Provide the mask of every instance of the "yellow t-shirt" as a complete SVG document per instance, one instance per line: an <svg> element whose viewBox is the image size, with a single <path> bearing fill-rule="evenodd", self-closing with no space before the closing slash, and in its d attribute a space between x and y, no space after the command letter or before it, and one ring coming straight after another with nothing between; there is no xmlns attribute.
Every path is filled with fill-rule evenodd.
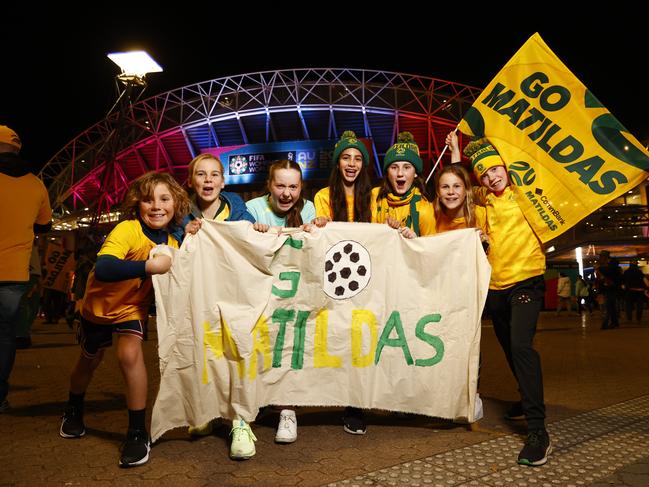
<svg viewBox="0 0 649 487"><path fill-rule="evenodd" d="M447 218L443 213L437 218L436 225L437 233L442 233L448 231L468 228L467 223L464 216L452 219ZM486 211L484 207L480 206L475 206L475 228L481 229L486 235Z"/></svg>
<svg viewBox="0 0 649 487"><path fill-rule="evenodd" d="M50 222L52 214L47 191L41 180L32 174L16 177L0 173L0 220L2 224L2 232L0 232L0 282L29 282L29 265L34 237L33 227L34 223L45 225Z"/></svg>
<svg viewBox="0 0 649 487"><path fill-rule="evenodd" d="M94 267L89 275L81 311L82 316L93 323L102 324L115 324L132 320L147 320L149 307L153 297L152 282L149 276L145 279L137 278L114 282L107 282L96 280ZM122 260L143 261L148 259L150 250L157 245L145 235L138 220L128 220L120 223L111 231L97 255L110 255ZM170 247L178 248L178 242L170 234L167 243Z"/></svg>
<svg viewBox="0 0 649 487"><path fill-rule="evenodd" d="M516 196L509 186L499 197L495 195L483 187L474 189L476 203L485 207L487 220L487 232L490 242L488 259L492 267L490 289L500 290L509 288L515 284L529 278L543 274L545 270L545 257L540 241L525 218L516 200Z"/></svg>
<svg viewBox="0 0 649 487"><path fill-rule="evenodd" d="M330 203L330 190L328 186L323 188L317 192L314 198L314 203L316 211L316 217L325 217L333 220L333 212ZM347 222L354 222L354 196L346 195L346 199L348 218Z"/></svg>
<svg viewBox="0 0 649 487"><path fill-rule="evenodd" d="M432 203L423 199L418 189L414 187L408 197L398 201L394 198L384 198L377 202L377 198L381 187L374 187L371 193L371 205L372 223L385 223L388 217L396 219L413 230L420 236L431 235L436 233L436 225L434 208ZM413 215L411 210L414 202L415 214Z"/></svg>

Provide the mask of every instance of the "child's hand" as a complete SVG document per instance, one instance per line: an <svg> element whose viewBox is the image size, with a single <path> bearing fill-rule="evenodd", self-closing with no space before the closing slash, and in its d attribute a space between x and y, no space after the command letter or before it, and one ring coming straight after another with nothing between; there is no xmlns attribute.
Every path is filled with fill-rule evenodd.
<svg viewBox="0 0 649 487"><path fill-rule="evenodd" d="M264 233L268 232L269 228L270 230L270 225L258 222L255 222L253 225L253 229L259 232Z"/></svg>
<svg viewBox="0 0 649 487"><path fill-rule="evenodd" d="M452 131L446 136L445 143L451 151L451 155L452 163L461 162L461 155L459 147L459 143L456 131Z"/></svg>
<svg viewBox="0 0 649 487"><path fill-rule="evenodd" d="M403 226L398 229L401 234L404 238L411 239L413 239L417 237L416 233L411 229L409 227Z"/></svg>
<svg viewBox="0 0 649 487"><path fill-rule="evenodd" d="M488 253L490 243L488 235L484 234L481 229L480 231L479 229L479 235L482 245L483 248L486 254Z"/></svg>
<svg viewBox="0 0 649 487"><path fill-rule="evenodd" d="M308 224L308 223L300 226L299 228L305 232L309 233L311 232L313 228L312 224Z"/></svg>
<svg viewBox="0 0 649 487"><path fill-rule="evenodd" d="M170 268L172 264L172 258L165 254L159 253L148 259L145 264L145 270L148 275L159 274L163 274L167 272Z"/></svg>
<svg viewBox="0 0 649 487"><path fill-rule="evenodd" d="M387 216L386 223L392 228L397 230L401 228L401 222L398 220L392 217Z"/></svg>
<svg viewBox="0 0 649 487"><path fill-rule="evenodd" d="M184 230L186 235L187 234L195 235L201 227L202 223L202 219L196 219L191 221L186 225Z"/></svg>
<svg viewBox="0 0 649 487"><path fill-rule="evenodd" d="M317 217L311 222L314 224L318 227L320 228L325 227L328 221L332 221L330 219L326 217L320 216L321 217Z"/></svg>

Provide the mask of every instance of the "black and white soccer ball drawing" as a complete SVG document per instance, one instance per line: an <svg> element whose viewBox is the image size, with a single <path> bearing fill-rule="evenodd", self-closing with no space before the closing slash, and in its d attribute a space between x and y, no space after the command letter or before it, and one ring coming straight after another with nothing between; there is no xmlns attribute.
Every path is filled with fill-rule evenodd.
<svg viewBox="0 0 649 487"><path fill-rule="evenodd" d="M356 241L348 240L343 240L330 247L325 256L323 280L323 289L326 294L333 299L340 300L348 299L360 293L369 283L371 276L371 264L370 255L366 248Z"/></svg>

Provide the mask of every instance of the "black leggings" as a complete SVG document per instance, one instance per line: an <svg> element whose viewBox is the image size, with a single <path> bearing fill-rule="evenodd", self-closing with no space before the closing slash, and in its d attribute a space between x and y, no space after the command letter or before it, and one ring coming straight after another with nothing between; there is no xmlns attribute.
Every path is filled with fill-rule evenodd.
<svg viewBox="0 0 649 487"><path fill-rule="evenodd" d="M543 276L537 276L520 282L504 290L489 290L487 303L492 319L496 335L504 352L511 370L517 380L522 401L523 411L526 417L529 430L545 428L545 411L542 374L540 356L532 346L538 318L544 298L545 283Z"/></svg>

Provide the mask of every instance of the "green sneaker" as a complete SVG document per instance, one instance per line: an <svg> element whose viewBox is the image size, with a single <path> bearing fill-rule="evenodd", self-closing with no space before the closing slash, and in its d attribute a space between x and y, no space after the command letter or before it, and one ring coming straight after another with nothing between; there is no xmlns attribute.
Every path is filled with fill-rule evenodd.
<svg viewBox="0 0 649 487"><path fill-rule="evenodd" d="M212 434L214 429L213 421L208 421L207 423L194 427L188 427L188 433L190 436L197 437L208 436Z"/></svg>
<svg viewBox="0 0 649 487"><path fill-rule="evenodd" d="M254 442L258 440L253 433L248 423L242 420L233 420L233 425L230 434L232 437L230 449L230 458L236 460L245 460L254 456L256 452Z"/></svg>

